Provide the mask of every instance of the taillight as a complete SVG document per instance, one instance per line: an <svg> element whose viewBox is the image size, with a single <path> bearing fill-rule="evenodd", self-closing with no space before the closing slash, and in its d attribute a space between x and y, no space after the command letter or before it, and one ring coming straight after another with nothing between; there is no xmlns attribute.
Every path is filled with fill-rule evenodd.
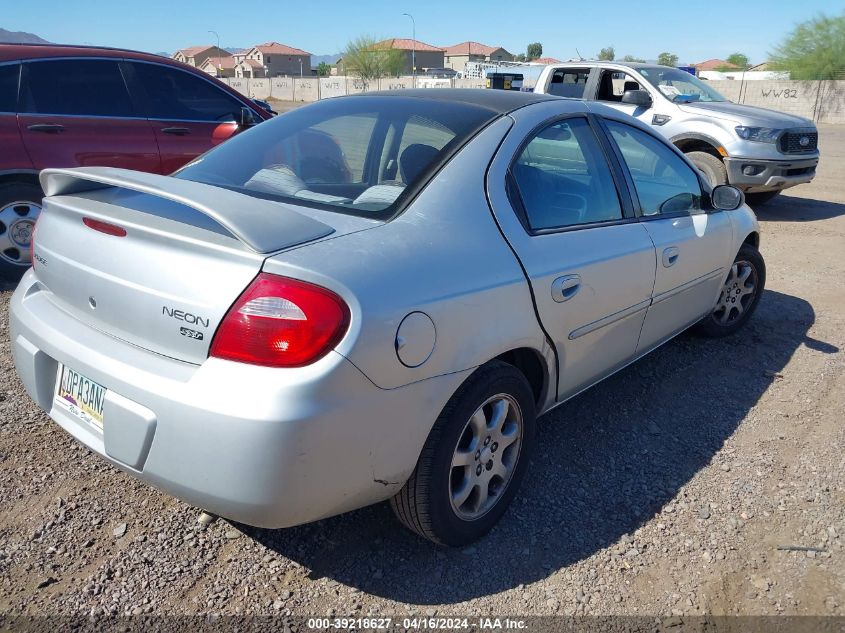
<svg viewBox="0 0 845 633"><path fill-rule="evenodd" d="M261 272L252 282L229 310L218 328L211 345L210 356L235 361L273 367L297 367L307 365L321 358L335 346L345 333L349 323L349 310L345 302L336 294L324 288L297 280Z"/></svg>
<svg viewBox="0 0 845 633"><path fill-rule="evenodd" d="M83 217L83 223L88 227L99 232L109 235L119 237L124 237L128 234L124 228L111 223L106 222L88 217Z"/></svg>

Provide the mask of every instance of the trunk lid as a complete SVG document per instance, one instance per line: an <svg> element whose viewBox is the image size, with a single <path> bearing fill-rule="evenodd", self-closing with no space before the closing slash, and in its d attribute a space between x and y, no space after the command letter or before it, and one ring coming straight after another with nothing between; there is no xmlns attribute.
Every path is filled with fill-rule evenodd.
<svg viewBox="0 0 845 633"><path fill-rule="evenodd" d="M91 327L142 348L197 365L206 360L211 340L227 310L260 270L267 255L310 242L363 229L378 223L365 219L318 211L311 218L312 210L259 199L212 186L165 177L120 170L45 170L41 181L47 196L38 222L34 250L34 267L39 283L47 290L53 303Z"/></svg>

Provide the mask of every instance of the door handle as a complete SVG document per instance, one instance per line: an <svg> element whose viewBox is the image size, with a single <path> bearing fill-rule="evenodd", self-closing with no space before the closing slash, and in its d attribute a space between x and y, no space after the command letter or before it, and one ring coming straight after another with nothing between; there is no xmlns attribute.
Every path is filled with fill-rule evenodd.
<svg viewBox="0 0 845 633"><path fill-rule="evenodd" d="M674 265L677 261L679 257L679 248L674 246L664 249L662 256L662 263L664 267L668 268Z"/></svg>
<svg viewBox="0 0 845 633"><path fill-rule="evenodd" d="M53 134L63 132L65 128L60 124L32 124L27 126L27 129L34 132L51 133Z"/></svg>
<svg viewBox="0 0 845 633"><path fill-rule="evenodd" d="M551 288L551 292L553 300L558 303L567 301L576 295L580 289L581 285L581 279L579 274L573 274L560 277L554 280Z"/></svg>
<svg viewBox="0 0 845 633"><path fill-rule="evenodd" d="M190 134L190 129L183 127L166 127L161 129L162 133L180 136L182 136Z"/></svg>

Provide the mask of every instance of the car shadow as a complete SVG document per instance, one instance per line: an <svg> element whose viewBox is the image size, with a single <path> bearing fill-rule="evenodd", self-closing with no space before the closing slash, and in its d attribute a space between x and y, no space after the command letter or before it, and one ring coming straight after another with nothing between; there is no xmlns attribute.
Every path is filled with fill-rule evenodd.
<svg viewBox="0 0 845 633"><path fill-rule="evenodd" d="M845 204L786 195L781 194L765 205L751 206L760 221L801 222L809 222L834 218L845 214Z"/></svg>
<svg viewBox="0 0 845 633"><path fill-rule="evenodd" d="M836 353L839 348L806 336L814 320L814 310L806 300L766 290L756 314L741 334L719 340L706 340L686 333L643 359L541 418L536 449L519 497L492 533L471 547L456 551L438 547L402 529L385 503L304 526L284 530L242 529L265 546L307 568L313 578L327 577L370 594L413 604L456 603L534 582L614 544L630 534L680 494L683 486L710 462L802 344L822 353Z"/></svg>

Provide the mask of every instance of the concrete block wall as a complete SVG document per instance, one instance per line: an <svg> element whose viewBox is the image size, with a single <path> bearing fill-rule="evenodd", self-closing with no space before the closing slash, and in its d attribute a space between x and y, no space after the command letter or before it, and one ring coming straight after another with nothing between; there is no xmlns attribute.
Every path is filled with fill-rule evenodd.
<svg viewBox="0 0 845 633"><path fill-rule="evenodd" d="M761 107L805 117L819 123L845 124L845 81L787 81L783 80L773 81L745 81L730 80L726 81L709 81L710 85L730 100L742 104Z"/></svg>
<svg viewBox="0 0 845 633"><path fill-rule="evenodd" d="M845 124L845 81L754 81L722 80L707 83L732 102L766 108L805 117L816 122ZM284 77L269 79L242 79L232 78L222 80L243 94L254 98L309 102L324 98L334 97L374 90L398 90L412 88L414 79L409 76L366 82L354 77L337 76L321 78L313 77ZM434 88L452 86L459 88L485 88L484 79L427 80L417 77L417 87Z"/></svg>
<svg viewBox="0 0 845 633"><path fill-rule="evenodd" d="M801 82L797 81L750 81L744 83L741 98L743 104L767 108L812 119L814 118L820 86L824 82L814 81Z"/></svg>
<svg viewBox="0 0 845 633"><path fill-rule="evenodd" d="M818 102L817 115L819 122L845 124L845 81L828 81L824 82Z"/></svg>

